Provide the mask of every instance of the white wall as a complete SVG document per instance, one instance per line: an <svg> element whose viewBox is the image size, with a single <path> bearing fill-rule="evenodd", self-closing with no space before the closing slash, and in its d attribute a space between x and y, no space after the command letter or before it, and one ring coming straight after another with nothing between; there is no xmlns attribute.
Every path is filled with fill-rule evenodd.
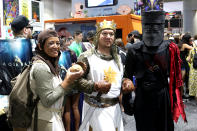
<svg viewBox="0 0 197 131"><path fill-rule="evenodd" d="M197 9L197 0L184 0L183 3L183 31L186 32L191 32L193 36L194 35L197 34L197 25L196 27L197 21L196 13Z"/></svg>
<svg viewBox="0 0 197 131"><path fill-rule="evenodd" d="M194 32L193 30L193 35L197 35L197 11L194 11L194 17L193 22L193 26Z"/></svg>
<svg viewBox="0 0 197 131"><path fill-rule="evenodd" d="M164 8L163 6L164 10L164 11L168 12L179 11L183 11L183 1L179 1L175 2L164 2L164 6L163 4Z"/></svg>
<svg viewBox="0 0 197 131"><path fill-rule="evenodd" d="M53 6L54 15L54 19L60 19L69 18L70 17L71 7L71 0L54 0L53 3L54 3Z"/></svg>
<svg viewBox="0 0 197 131"><path fill-rule="evenodd" d="M44 5L44 13L43 18L44 20L48 20L61 19L68 18L70 17L71 5L71 0L42 0L42 1Z"/></svg>
<svg viewBox="0 0 197 131"><path fill-rule="evenodd" d="M54 13L53 8L53 0L44 0L42 1L44 6L43 8L44 8L43 12L44 10L43 15L43 17L42 15L44 21L45 20L52 20L53 18L53 11Z"/></svg>
<svg viewBox="0 0 197 131"><path fill-rule="evenodd" d="M43 29L46 28L53 28L53 24L47 25L46 24L44 28L44 21L46 20L50 20L61 19L70 18L71 6L71 0L42 0L44 6L43 11Z"/></svg>

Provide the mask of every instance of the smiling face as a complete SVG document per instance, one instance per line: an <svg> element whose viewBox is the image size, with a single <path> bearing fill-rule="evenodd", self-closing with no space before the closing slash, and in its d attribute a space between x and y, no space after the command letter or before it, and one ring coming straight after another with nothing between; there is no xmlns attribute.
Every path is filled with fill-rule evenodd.
<svg viewBox="0 0 197 131"><path fill-rule="evenodd" d="M58 55L60 50L60 42L58 37L49 37L46 41L44 45L44 52L49 56L54 58L59 56Z"/></svg>
<svg viewBox="0 0 197 131"><path fill-rule="evenodd" d="M111 46L114 42L115 38L115 34L113 30L109 29L104 29L106 30L102 30L100 34L99 41L99 45L97 46L104 48L110 48Z"/></svg>

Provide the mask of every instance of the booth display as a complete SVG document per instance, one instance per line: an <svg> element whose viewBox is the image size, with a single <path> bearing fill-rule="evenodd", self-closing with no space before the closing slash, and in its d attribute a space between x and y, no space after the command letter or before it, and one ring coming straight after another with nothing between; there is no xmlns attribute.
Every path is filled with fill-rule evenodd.
<svg viewBox="0 0 197 131"><path fill-rule="evenodd" d="M141 19L141 17L136 15L130 14L126 15L117 15L109 16L97 17L79 18L60 19L56 20L49 20L45 21L45 28L52 27L52 25L58 31L60 28L65 27L70 34L73 35L73 32L77 30L81 30L83 33L84 38L86 38L86 35L88 31L92 30L96 30L95 25L98 22L100 22L104 20L104 19L109 20L114 20L115 23L117 23L116 38L122 38L123 41L126 45L127 41L127 35L133 30L137 30L140 32L142 32Z"/></svg>

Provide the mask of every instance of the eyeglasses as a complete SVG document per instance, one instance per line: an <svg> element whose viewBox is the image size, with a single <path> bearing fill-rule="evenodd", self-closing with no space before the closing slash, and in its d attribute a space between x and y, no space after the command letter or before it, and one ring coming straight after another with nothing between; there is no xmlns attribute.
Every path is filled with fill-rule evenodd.
<svg viewBox="0 0 197 131"><path fill-rule="evenodd" d="M104 32L102 33L101 34L106 37L108 36L108 33L110 37L113 37L114 35L114 33L109 32L111 33Z"/></svg>

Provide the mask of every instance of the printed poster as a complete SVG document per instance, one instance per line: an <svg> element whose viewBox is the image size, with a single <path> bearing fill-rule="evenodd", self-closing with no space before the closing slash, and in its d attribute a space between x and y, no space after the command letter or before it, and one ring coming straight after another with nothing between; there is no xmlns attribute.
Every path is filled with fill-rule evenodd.
<svg viewBox="0 0 197 131"><path fill-rule="evenodd" d="M40 22L40 13L39 2L36 2L32 1L32 19L35 19L37 21L35 22Z"/></svg>
<svg viewBox="0 0 197 131"><path fill-rule="evenodd" d="M13 39L14 37L12 33L11 26L4 26L5 36L6 39Z"/></svg>
<svg viewBox="0 0 197 131"><path fill-rule="evenodd" d="M29 18L28 15L28 0L22 0L21 4L22 10L22 15L27 16L25 17Z"/></svg>
<svg viewBox="0 0 197 131"><path fill-rule="evenodd" d="M6 40L4 39L0 40L0 81L1 79L0 84L1 88L0 89L0 95L8 95L10 92L12 87L11 86L10 80L15 77L22 71L23 67L29 64L31 59L33 55L32 51L32 47L29 39L20 39Z"/></svg>
<svg viewBox="0 0 197 131"><path fill-rule="evenodd" d="M15 17L19 15L19 0L3 0L3 24L7 26L9 26L11 22L12 22Z"/></svg>

